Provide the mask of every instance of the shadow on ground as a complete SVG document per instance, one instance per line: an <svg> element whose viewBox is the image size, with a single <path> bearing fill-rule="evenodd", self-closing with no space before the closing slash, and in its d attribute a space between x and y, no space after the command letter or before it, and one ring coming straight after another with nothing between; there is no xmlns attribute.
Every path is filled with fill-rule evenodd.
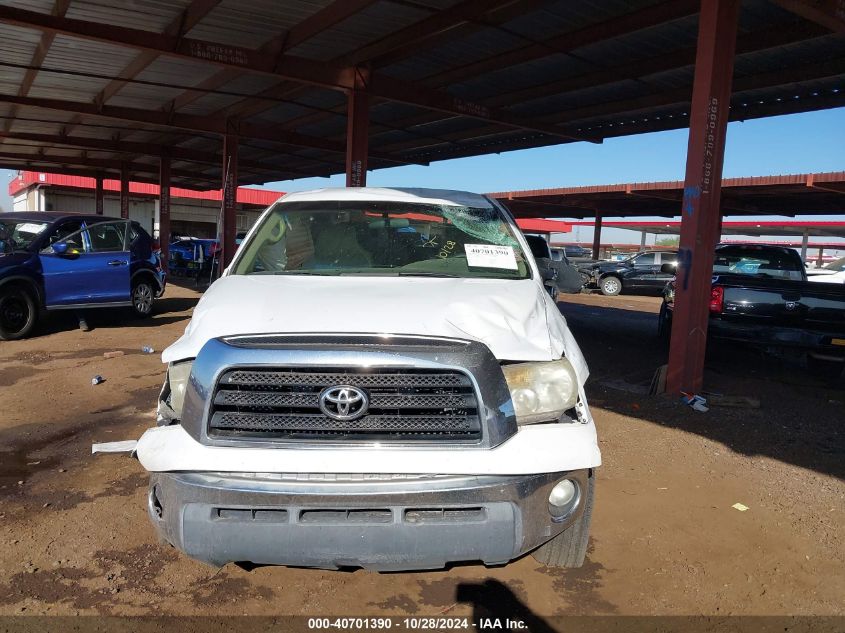
<svg viewBox="0 0 845 633"><path fill-rule="evenodd" d="M701 435L724 444L736 452L750 456L764 456L845 479L845 378L825 382L810 375L800 363L772 356L753 348L715 342L709 346L705 371L705 392L751 397L760 400L760 408L736 408L712 407L708 413L698 413L667 396L652 397L607 386L609 381L620 381L640 388L648 385L656 369L667 362L668 348L656 338L657 316L650 312L563 301L559 305L587 360L591 372L586 391L593 404L662 425Z"/></svg>

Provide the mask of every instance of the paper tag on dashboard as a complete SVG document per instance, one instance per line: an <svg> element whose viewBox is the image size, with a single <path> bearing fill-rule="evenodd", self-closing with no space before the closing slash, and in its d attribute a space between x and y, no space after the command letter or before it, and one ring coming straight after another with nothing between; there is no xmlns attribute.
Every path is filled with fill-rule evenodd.
<svg viewBox="0 0 845 633"><path fill-rule="evenodd" d="M496 268L503 269L518 270L518 268L513 248L509 246L505 246L481 244L465 244L465 250L467 258L467 264L471 267Z"/></svg>

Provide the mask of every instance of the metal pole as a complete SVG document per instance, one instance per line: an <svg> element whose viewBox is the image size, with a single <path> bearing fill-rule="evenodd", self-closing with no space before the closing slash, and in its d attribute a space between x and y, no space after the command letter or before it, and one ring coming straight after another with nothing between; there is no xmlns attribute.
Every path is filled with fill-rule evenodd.
<svg viewBox="0 0 845 633"><path fill-rule="evenodd" d="M221 246L222 250L222 268L226 267L231 262L236 250L237 214L238 152L238 136L231 134L224 135L223 152L222 212Z"/></svg>
<svg viewBox="0 0 845 633"><path fill-rule="evenodd" d="M721 180L735 50L739 5L739 0L702 0L701 5L691 111L684 194L681 212L682 218L670 351L667 375L667 393L698 392L702 388L715 245L719 237Z"/></svg>
<svg viewBox="0 0 845 633"><path fill-rule="evenodd" d="M801 258L802 262L806 262L807 257L807 253L809 238L809 230L805 229L803 233L802 239L801 254Z"/></svg>
<svg viewBox="0 0 845 633"><path fill-rule="evenodd" d="M163 155L160 157L159 198L159 233L158 237L161 250L162 264L166 271L169 258L170 228L170 176L171 160L169 156Z"/></svg>
<svg viewBox="0 0 845 633"><path fill-rule="evenodd" d="M592 259L596 260L600 259L601 238L602 220L601 212L596 211L594 226L594 230L592 250Z"/></svg>
<svg viewBox="0 0 845 633"><path fill-rule="evenodd" d="M129 219L129 170L127 164L121 164L120 179L120 217L124 219Z"/></svg>
<svg viewBox="0 0 845 633"><path fill-rule="evenodd" d="M104 199L103 177L101 173L98 173L95 179L95 213L98 215L104 215Z"/></svg>
<svg viewBox="0 0 845 633"><path fill-rule="evenodd" d="M640 249L643 250L645 249L647 240L647 234L644 230L641 233L641 238Z"/></svg>
<svg viewBox="0 0 845 633"><path fill-rule="evenodd" d="M349 91L347 99L346 170L346 187L361 187L366 186L366 179L368 152L368 138L370 98L367 92L367 84L369 77L368 70L361 68L355 68L355 88Z"/></svg>

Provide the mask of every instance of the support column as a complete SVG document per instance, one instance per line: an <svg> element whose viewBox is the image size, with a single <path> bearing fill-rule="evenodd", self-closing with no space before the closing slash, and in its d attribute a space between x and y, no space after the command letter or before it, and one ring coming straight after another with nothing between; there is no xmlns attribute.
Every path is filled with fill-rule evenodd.
<svg viewBox="0 0 845 633"><path fill-rule="evenodd" d="M103 175L99 172L95 179L95 213L98 215L104 215L104 198Z"/></svg>
<svg viewBox="0 0 845 633"><path fill-rule="evenodd" d="M231 134L224 135L223 152L222 212L222 229L220 229L222 251L221 270L225 268L231 262L236 250L237 216L236 212L237 200L238 165L238 136Z"/></svg>
<svg viewBox="0 0 845 633"><path fill-rule="evenodd" d="M803 233L802 239L801 254L801 258L802 262L806 262L809 238L809 230L805 229Z"/></svg>
<svg viewBox="0 0 845 633"><path fill-rule="evenodd" d="M127 165L125 164L121 164L120 177L120 217L124 219L129 219L129 171Z"/></svg>
<svg viewBox="0 0 845 633"><path fill-rule="evenodd" d="M346 187L361 187L366 186L366 177L368 160L368 136L370 97L366 90L369 77L369 71L362 68L356 68L355 79L355 88L349 91L347 98L346 170Z"/></svg>
<svg viewBox="0 0 845 633"><path fill-rule="evenodd" d="M647 240L647 234L645 231L641 231L641 236L640 249L643 250L645 249Z"/></svg>
<svg viewBox="0 0 845 633"><path fill-rule="evenodd" d="M160 171L159 184L160 188L159 197L159 233L158 237L161 250L162 264L166 271L169 259L170 227L170 178L171 161L169 156L162 155L160 158Z"/></svg>
<svg viewBox="0 0 845 633"><path fill-rule="evenodd" d="M601 212L596 211L594 226L594 230L592 252L592 259L596 260L600 259L601 238L602 220Z"/></svg>
<svg viewBox="0 0 845 633"><path fill-rule="evenodd" d="M721 179L730 99L739 6L739 0L702 0L701 6L691 110L679 253L667 380L667 393L698 392L702 389L715 243L719 239Z"/></svg>
<svg viewBox="0 0 845 633"><path fill-rule="evenodd" d="M823 259L823 255L824 249L820 246L818 250L817 261L817 267L821 267L822 266L824 261Z"/></svg>

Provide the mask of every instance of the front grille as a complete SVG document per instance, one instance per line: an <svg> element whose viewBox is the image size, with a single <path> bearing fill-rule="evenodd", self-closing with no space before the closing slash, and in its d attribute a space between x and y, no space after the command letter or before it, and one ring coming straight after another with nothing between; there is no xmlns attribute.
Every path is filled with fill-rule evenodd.
<svg viewBox="0 0 845 633"><path fill-rule="evenodd" d="M436 371L407 369L333 370L268 369L250 368L229 370L220 377L214 394L208 426L208 435L212 438L245 439L337 440L342 439L369 440L480 440L481 430L477 400L470 378L459 371ZM365 391L370 401L367 414L355 420L338 420L324 414L319 407L319 396L324 389L339 385L350 385Z"/></svg>

